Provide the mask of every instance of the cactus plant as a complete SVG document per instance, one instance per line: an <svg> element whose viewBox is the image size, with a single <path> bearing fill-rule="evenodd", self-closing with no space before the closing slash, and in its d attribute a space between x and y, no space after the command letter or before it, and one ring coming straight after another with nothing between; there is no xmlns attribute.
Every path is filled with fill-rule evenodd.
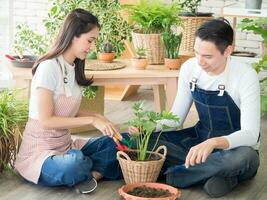
<svg viewBox="0 0 267 200"><path fill-rule="evenodd" d="M111 43L107 42L105 43L103 43L101 47L101 52L110 53L112 53L114 50L113 45Z"/></svg>

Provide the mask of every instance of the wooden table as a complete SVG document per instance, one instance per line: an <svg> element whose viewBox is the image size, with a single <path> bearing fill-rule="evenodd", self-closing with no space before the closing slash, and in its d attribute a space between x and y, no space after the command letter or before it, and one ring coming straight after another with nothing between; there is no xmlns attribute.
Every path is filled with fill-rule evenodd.
<svg viewBox="0 0 267 200"><path fill-rule="evenodd" d="M176 94L177 90L177 86L178 76L179 71L175 70L169 70L164 67L164 65L151 65L145 70L137 70L131 65L129 60L120 60L126 64L126 67L121 69L105 71L92 71L86 70L85 74L88 78L94 75L94 85L99 85L104 86L112 84L116 84L145 85L152 85L153 89L155 106L155 110L159 112L165 109L169 110L173 104ZM32 78L31 69L27 68L17 68L9 65L11 64L6 60L5 62L8 66L13 75L13 79L21 79L29 81L29 85Z"/></svg>

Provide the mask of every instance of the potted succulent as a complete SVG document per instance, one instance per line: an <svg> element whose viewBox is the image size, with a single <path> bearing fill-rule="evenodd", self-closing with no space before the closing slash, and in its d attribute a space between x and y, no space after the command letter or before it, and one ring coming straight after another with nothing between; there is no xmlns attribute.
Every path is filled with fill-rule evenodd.
<svg viewBox="0 0 267 200"><path fill-rule="evenodd" d="M136 51L136 55L135 57L131 59L132 63L132 64L135 68L139 70L143 70L146 69L146 68L148 64L148 60L146 54L146 50L143 48L137 48Z"/></svg>
<svg viewBox="0 0 267 200"><path fill-rule="evenodd" d="M164 48L162 42L160 38L160 34L163 30L163 25L164 21L168 20L174 25L179 24L179 17L177 16L179 12L179 5L175 3L171 3L169 4L162 0L141 0L133 5L129 5L125 6L129 14L129 21L134 25L134 29L132 35L133 42L135 49L142 48L146 49L149 54L148 56L149 64L160 64L164 63Z"/></svg>
<svg viewBox="0 0 267 200"><path fill-rule="evenodd" d="M266 17L264 18L250 19L246 18L242 20L239 26L241 29L242 30L246 30L251 31L255 34L260 35L263 39L263 55L267 55L267 19Z"/></svg>
<svg viewBox="0 0 267 200"><path fill-rule="evenodd" d="M0 172L7 168L13 168L14 163L18 149L20 141L21 134L21 130L27 122L28 118L28 105L26 101L19 97L19 90L4 90L0 92L0 149Z"/></svg>
<svg viewBox="0 0 267 200"><path fill-rule="evenodd" d="M181 55L192 56L194 56L195 33L199 26L205 22L206 21L212 18L212 13L207 12L198 12L198 8L201 2L201 0L177 0L179 1L174 1L176 2L180 5L182 10L179 14L179 15L183 22L183 26L181 32L183 32L183 37L182 39L180 51Z"/></svg>
<svg viewBox="0 0 267 200"><path fill-rule="evenodd" d="M169 23L166 23L164 27L164 31L161 35L162 40L165 48L165 57L164 61L165 65L167 68L176 70L180 68L181 64L181 60L179 57L179 50L182 38L182 33L178 34L171 30L171 27Z"/></svg>
<svg viewBox="0 0 267 200"><path fill-rule="evenodd" d="M111 63L115 57L115 52L112 44L108 42L106 42L102 44L100 49L100 53L99 51L98 56L99 60L100 60L107 63Z"/></svg>
<svg viewBox="0 0 267 200"><path fill-rule="evenodd" d="M144 111L144 101L139 101L134 104L133 109L135 116L135 118L129 121L127 125L136 127L139 129L139 133L130 136L130 141L134 144L132 148L126 151L117 151L117 158L120 164L126 184L134 183L139 182L155 182L157 179L166 156L167 150L165 146L161 146L154 150L157 146L157 142L160 136L161 132L158 134L156 143L152 145L149 141L152 134L156 127L158 120L172 120L177 122L179 121L178 117L174 115L170 112L165 111L158 113L151 111ZM161 131L163 131L170 127L163 125ZM163 153L159 152L163 149Z"/></svg>

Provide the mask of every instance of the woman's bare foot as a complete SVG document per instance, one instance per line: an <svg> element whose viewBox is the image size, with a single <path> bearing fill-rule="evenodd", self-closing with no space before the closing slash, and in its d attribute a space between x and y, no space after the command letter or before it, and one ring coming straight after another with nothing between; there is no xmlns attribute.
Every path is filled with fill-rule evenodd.
<svg viewBox="0 0 267 200"><path fill-rule="evenodd" d="M93 178L97 179L95 180L99 180L104 177L103 176L101 173L100 173L96 171L93 171L92 174Z"/></svg>

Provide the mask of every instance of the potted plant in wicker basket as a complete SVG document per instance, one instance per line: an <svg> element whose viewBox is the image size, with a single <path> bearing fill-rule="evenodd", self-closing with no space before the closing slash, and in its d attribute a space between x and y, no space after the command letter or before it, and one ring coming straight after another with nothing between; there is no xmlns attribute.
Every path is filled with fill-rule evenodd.
<svg viewBox="0 0 267 200"><path fill-rule="evenodd" d="M166 67L172 70L172 69L175 70L179 69L181 65L181 60L179 56L179 50L182 38L182 33L178 34L176 33L172 30L171 29L170 23L166 23L164 27L164 31L161 35L162 40L165 48L165 57L164 62Z"/></svg>
<svg viewBox="0 0 267 200"><path fill-rule="evenodd" d="M148 60L146 54L146 50L143 48L137 48L136 53L136 57L135 57L131 59L132 63L132 64L135 68L139 70L143 70L146 69L146 68L148 64Z"/></svg>
<svg viewBox="0 0 267 200"><path fill-rule="evenodd" d="M18 96L18 90L14 90L12 91L8 90L0 91L0 173L6 168L13 168L13 166L16 156L20 140L21 132L21 128L26 124L28 117L28 105L25 100L21 100Z"/></svg>
<svg viewBox="0 0 267 200"><path fill-rule="evenodd" d="M202 0L177 0L179 1L175 1L181 6L182 10L179 14L179 15L183 22L183 26L181 31L183 32L183 36L181 44L180 51L181 55L189 56L190 57L194 56L195 33L199 26L205 22L206 21L212 18L212 13L204 12L198 12L198 6L200 5L201 1Z"/></svg>
<svg viewBox="0 0 267 200"><path fill-rule="evenodd" d="M115 57L115 53L114 48L112 44L108 42L106 42L102 44L100 51L98 55L99 60L100 60L107 63L111 63Z"/></svg>
<svg viewBox="0 0 267 200"><path fill-rule="evenodd" d="M179 24L179 17L177 16L179 11L179 5L175 3L168 4L162 0L140 0L134 5L129 5L125 6L127 11L129 14L129 22L134 25L134 31L132 32L132 36L133 42L135 49L142 48L146 49L149 54L148 57L149 64L160 64L164 63L164 48L162 42L160 38L160 34L163 30L163 24L165 20L171 21L174 25Z"/></svg>
<svg viewBox="0 0 267 200"><path fill-rule="evenodd" d="M133 109L135 116L136 117L127 123L129 126L133 126L139 128L139 133L130 136L130 140L134 143L135 148L128 151L118 151L117 155L123 174L126 184L140 182L155 182L157 179L166 156L167 150L165 146L161 146L156 149L157 143L153 144L149 144L149 140L155 129L157 124L157 121L167 119L177 121L179 121L178 117L174 115L170 112L165 111L158 113L151 111L144 111L144 101L139 101L134 104ZM162 131L170 127L163 124ZM162 149L164 153L159 153ZM148 151L150 145L151 151ZM159 132L158 137L159 139L160 134Z"/></svg>

